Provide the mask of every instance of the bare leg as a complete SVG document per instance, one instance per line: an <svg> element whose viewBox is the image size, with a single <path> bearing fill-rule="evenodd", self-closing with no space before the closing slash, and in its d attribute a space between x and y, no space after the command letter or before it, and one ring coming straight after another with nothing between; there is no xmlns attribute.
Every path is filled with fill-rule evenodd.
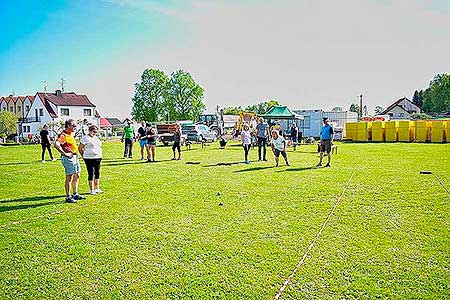
<svg viewBox="0 0 450 300"><path fill-rule="evenodd" d="M73 174L72 183L72 190L74 194L77 194L78 192L78 185L79 177L79 173L75 173L77 174Z"/></svg>
<svg viewBox="0 0 450 300"><path fill-rule="evenodd" d="M66 195L70 195L70 185L72 181L73 174L69 175L66 175L65 185L65 189Z"/></svg>
<svg viewBox="0 0 450 300"><path fill-rule="evenodd" d="M101 180L97 179L94 179L94 183L93 181L94 185L94 189L98 190L99 188L99 181Z"/></svg>
<svg viewBox="0 0 450 300"><path fill-rule="evenodd" d="M94 190L94 182L92 181L88 181L89 185L89 187L90 191Z"/></svg>
<svg viewBox="0 0 450 300"><path fill-rule="evenodd" d="M147 160L150 161L151 160L150 149L150 145L147 144L146 147L147 156Z"/></svg>
<svg viewBox="0 0 450 300"><path fill-rule="evenodd" d="M152 144L151 149L153 161L155 161L155 148L157 148L153 145Z"/></svg>

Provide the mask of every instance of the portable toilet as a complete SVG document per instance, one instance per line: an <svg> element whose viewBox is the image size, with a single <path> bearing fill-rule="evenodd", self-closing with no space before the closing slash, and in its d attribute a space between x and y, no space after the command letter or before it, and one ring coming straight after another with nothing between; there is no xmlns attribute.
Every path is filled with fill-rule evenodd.
<svg viewBox="0 0 450 300"><path fill-rule="evenodd" d="M431 122L427 121L417 121L415 122L416 130L415 132L416 136L416 141L419 142L427 142L431 140Z"/></svg>
<svg viewBox="0 0 450 300"><path fill-rule="evenodd" d="M398 121L386 121L385 124L385 138L386 142L397 142L398 140Z"/></svg>
<svg viewBox="0 0 450 300"><path fill-rule="evenodd" d="M375 121L377 122L372 122L372 141L375 142L384 142L385 140L385 122L383 121Z"/></svg>
<svg viewBox="0 0 450 300"><path fill-rule="evenodd" d="M415 138L415 122L413 121L401 120L403 121L398 121L398 141L403 142L412 142Z"/></svg>
<svg viewBox="0 0 450 300"><path fill-rule="evenodd" d="M359 122L357 123L356 138L355 140L361 142L366 142L370 140L371 138L371 130L372 122Z"/></svg>
<svg viewBox="0 0 450 300"><path fill-rule="evenodd" d="M441 143L445 142L446 135L447 131L447 121L432 121L431 124L431 142L436 143Z"/></svg>

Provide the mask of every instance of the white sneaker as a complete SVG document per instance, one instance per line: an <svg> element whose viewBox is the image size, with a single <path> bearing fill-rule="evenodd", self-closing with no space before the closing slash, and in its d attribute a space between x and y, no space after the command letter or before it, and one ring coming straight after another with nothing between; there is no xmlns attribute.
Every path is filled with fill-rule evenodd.
<svg viewBox="0 0 450 300"><path fill-rule="evenodd" d="M42 160L42 163L46 163L46 161L44 160Z"/></svg>
<svg viewBox="0 0 450 300"><path fill-rule="evenodd" d="M53 157L52 161L56 161L58 159L54 158Z"/></svg>
<svg viewBox="0 0 450 300"><path fill-rule="evenodd" d="M104 193L104 191L100 189L96 189L95 191L97 194Z"/></svg>
<svg viewBox="0 0 450 300"><path fill-rule="evenodd" d="M90 190L89 194L94 195L96 195L98 193L94 190Z"/></svg>

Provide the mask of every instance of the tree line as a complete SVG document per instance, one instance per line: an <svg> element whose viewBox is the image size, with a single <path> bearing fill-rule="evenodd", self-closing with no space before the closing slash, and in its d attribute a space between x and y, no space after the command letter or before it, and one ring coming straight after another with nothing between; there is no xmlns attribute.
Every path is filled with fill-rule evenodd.
<svg viewBox="0 0 450 300"><path fill-rule="evenodd" d="M247 112L253 112L259 115L264 114L268 111L271 107L279 105L278 101L276 100L268 100L270 101L266 101L260 102L256 104L250 105L244 108L242 106L234 107L225 107L224 110L224 114L227 115L237 115L244 111Z"/></svg>
<svg viewBox="0 0 450 300"><path fill-rule="evenodd" d="M132 100L132 116L137 120L141 120L151 122L155 122L165 120L197 120L199 116L205 109L204 98L204 90L199 84L195 82L190 73L180 70L173 72L169 78L163 71L156 69L147 69L143 71L140 82L135 84L135 91Z"/></svg>
<svg viewBox="0 0 450 300"><path fill-rule="evenodd" d="M450 74L442 73L444 74L438 74L431 80L427 89L418 91L419 90L415 90L412 101L417 105L422 108L423 112L427 113L432 114L440 113L446 111L450 111Z"/></svg>

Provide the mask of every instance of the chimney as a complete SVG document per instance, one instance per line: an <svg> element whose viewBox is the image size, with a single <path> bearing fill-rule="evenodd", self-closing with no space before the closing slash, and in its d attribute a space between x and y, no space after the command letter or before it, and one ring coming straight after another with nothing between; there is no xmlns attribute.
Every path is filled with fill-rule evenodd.
<svg viewBox="0 0 450 300"><path fill-rule="evenodd" d="M62 95L62 91L60 90L56 90L55 92L56 96L61 97Z"/></svg>

